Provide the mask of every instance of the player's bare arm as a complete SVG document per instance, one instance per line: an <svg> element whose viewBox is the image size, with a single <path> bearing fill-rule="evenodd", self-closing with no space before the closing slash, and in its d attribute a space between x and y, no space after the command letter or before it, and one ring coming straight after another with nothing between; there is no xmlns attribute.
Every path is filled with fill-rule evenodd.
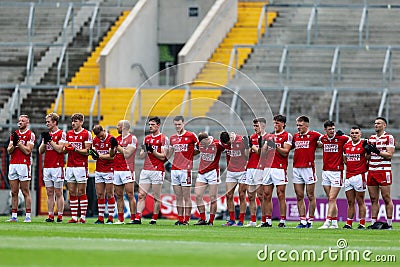
<svg viewBox="0 0 400 267"><path fill-rule="evenodd" d="M76 151L77 153L82 155L87 156L89 155L88 151L91 147L92 144L90 143L85 143L85 148L83 149L75 149L75 153Z"/></svg>
<svg viewBox="0 0 400 267"><path fill-rule="evenodd" d="M388 147L387 146L386 151L381 151L379 154L379 156L383 157L384 159L388 159L388 160L392 159L395 149L394 147Z"/></svg>
<svg viewBox="0 0 400 267"><path fill-rule="evenodd" d="M285 142L283 147L278 147L277 145L276 150L281 156L286 157L288 156L292 146L290 144L286 143Z"/></svg>
<svg viewBox="0 0 400 267"><path fill-rule="evenodd" d="M135 151L135 147L134 146L130 146L124 147L118 146L117 149L117 151L124 155L125 158L129 158L134 152Z"/></svg>
<svg viewBox="0 0 400 267"><path fill-rule="evenodd" d="M58 144L52 140L50 140L49 143L57 153L63 153L65 143L63 142L59 142ZM42 143L41 147L43 144L44 146L44 150L46 147L46 145ZM40 150L40 147L39 148Z"/></svg>
<svg viewBox="0 0 400 267"><path fill-rule="evenodd" d="M32 151L34 146L34 144L30 143L25 144L27 145L22 144L22 142L19 142L17 146L18 146L18 147L25 155L29 155Z"/></svg>
<svg viewBox="0 0 400 267"><path fill-rule="evenodd" d="M163 161L164 160L167 158L166 155L166 151L164 147L161 147L161 151L159 152L155 150L152 151L154 152L152 152L154 156L158 159Z"/></svg>
<svg viewBox="0 0 400 267"><path fill-rule="evenodd" d="M7 151L10 156L13 152L14 152L15 148L12 143L13 142L10 142L7 148Z"/></svg>

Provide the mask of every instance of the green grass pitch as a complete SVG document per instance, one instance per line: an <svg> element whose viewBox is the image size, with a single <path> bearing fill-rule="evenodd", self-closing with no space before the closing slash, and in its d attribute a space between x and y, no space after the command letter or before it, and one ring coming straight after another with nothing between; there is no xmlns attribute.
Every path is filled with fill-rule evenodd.
<svg viewBox="0 0 400 267"><path fill-rule="evenodd" d="M278 230L276 221L273 228L222 227L223 221L216 221L215 226L175 226L172 220L159 220L157 225L149 225L147 220L143 220L143 225L93 225L95 219L90 218L86 224L69 225L65 222L61 224L44 223L44 217L35 217L32 223L22 223L22 216L19 223L6 223L7 217L0 217L0 266L146 266L265 266L285 266L289 264L295 266L397 266L400 261L400 224L394 224L394 230L355 230L336 229L320 230L316 228L323 223L316 222L313 229L294 229L295 222L288 223L288 228Z"/></svg>

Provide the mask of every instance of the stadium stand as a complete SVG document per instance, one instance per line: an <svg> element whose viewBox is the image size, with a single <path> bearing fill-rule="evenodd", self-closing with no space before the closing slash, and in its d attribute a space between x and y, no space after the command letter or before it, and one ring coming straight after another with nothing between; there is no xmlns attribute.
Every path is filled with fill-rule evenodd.
<svg viewBox="0 0 400 267"><path fill-rule="evenodd" d="M288 91L286 107L290 107L291 120L301 113L309 114L315 120L322 121L329 118L331 105L339 115L339 121L345 128L356 122L363 127L370 127L373 120L378 114L384 88L388 88L391 95L388 101L390 107L398 104L396 95L400 86L393 72L392 79L383 77L383 71L386 61L388 74L390 68L397 69L400 65L399 59L394 56L398 49L399 40L395 37L399 32L398 22L395 18L398 12L388 8L382 1L367 1L368 40L366 36L366 27L367 23L361 24L364 10L364 1L323 1L317 9L316 17L312 21L312 13L314 6L314 1L273 1L273 4L268 6L268 10L278 12L278 16L273 26L257 46L252 47L253 52L240 70L258 84L268 99L273 113L283 112L281 103L285 86ZM396 109L390 109L390 124L398 124ZM335 88L339 96L337 104L333 101L333 97ZM236 85L241 83L240 79L232 79L229 84ZM336 48L338 48L337 63L333 65ZM335 73L330 73L333 66ZM387 49L390 44L392 49ZM391 56L388 61L387 55Z"/></svg>

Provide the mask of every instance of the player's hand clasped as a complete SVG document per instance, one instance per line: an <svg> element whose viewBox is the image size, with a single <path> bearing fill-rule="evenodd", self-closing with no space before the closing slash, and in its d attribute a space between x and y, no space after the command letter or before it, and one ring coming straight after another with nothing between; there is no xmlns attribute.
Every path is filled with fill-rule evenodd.
<svg viewBox="0 0 400 267"><path fill-rule="evenodd" d="M95 160L99 159L99 155L97 151L94 149L90 148L89 150L88 148L88 153L91 157L92 155L92 159Z"/></svg>
<svg viewBox="0 0 400 267"><path fill-rule="evenodd" d="M13 146L15 147L17 146L19 141L19 137L17 133L15 132L12 133L12 138Z"/></svg>
<svg viewBox="0 0 400 267"><path fill-rule="evenodd" d="M65 148L66 151L75 151L76 150L74 146L72 144L68 143L67 143L64 148Z"/></svg>
<svg viewBox="0 0 400 267"><path fill-rule="evenodd" d="M52 138L49 132L43 132L42 131L41 136L43 140L44 144L46 144L50 142Z"/></svg>
<svg viewBox="0 0 400 267"><path fill-rule="evenodd" d="M149 153L153 153L154 150L151 144L147 144L146 142L145 147L146 148L145 151L151 152Z"/></svg>
<svg viewBox="0 0 400 267"><path fill-rule="evenodd" d="M276 144L274 140L272 139L268 139L267 142L267 146L273 149L275 149L276 148Z"/></svg>
<svg viewBox="0 0 400 267"><path fill-rule="evenodd" d="M118 146L118 142L115 137L111 137L110 140L111 149L113 149Z"/></svg>

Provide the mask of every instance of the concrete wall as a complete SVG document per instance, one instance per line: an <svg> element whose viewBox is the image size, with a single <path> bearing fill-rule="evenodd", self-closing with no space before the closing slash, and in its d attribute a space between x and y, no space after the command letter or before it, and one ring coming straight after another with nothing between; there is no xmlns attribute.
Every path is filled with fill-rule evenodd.
<svg viewBox="0 0 400 267"><path fill-rule="evenodd" d="M192 81L203 67L206 62L237 20L237 0L217 0L216 2L207 14L180 52L178 56L178 61L180 65L178 67L178 84L183 84ZM197 64L181 64L183 63L194 62L197 61Z"/></svg>
<svg viewBox="0 0 400 267"><path fill-rule="evenodd" d="M131 66L138 63L142 65L146 73L150 76L157 72L159 67L159 56L157 40L157 28L158 16L157 12L158 0L140 0L135 6L129 15L100 54L100 85L103 87L137 87L144 81L144 77L140 73L137 68L132 69Z"/></svg>
<svg viewBox="0 0 400 267"><path fill-rule="evenodd" d="M217 0L159 0L159 24L158 43L163 44L184 44L190 37L215 2ZM198 7L198 17L189 16L189 7Z"/></svg>

